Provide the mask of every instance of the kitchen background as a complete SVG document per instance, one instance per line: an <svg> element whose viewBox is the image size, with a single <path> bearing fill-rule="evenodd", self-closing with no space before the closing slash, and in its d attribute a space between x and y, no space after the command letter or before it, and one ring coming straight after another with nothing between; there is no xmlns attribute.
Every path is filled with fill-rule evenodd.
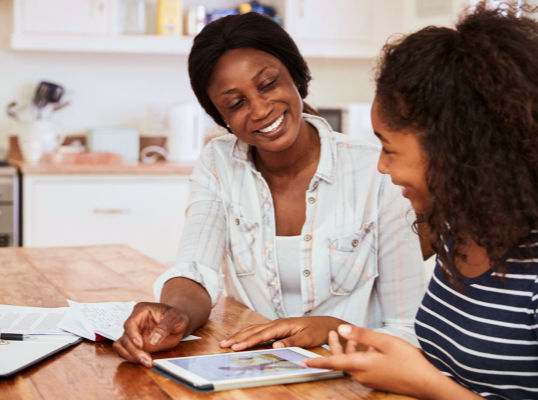
<svg viewBox="0 0 538 400"><path fill-rule="evenodd" d="M46 35L42 33L39 41L19 30L13 38L14 29L23 29L14 25L12 0L1 0L0 5L0 68L2 72L2 83L0 87L0 108L14 100L24 102L31 98L38 82L44 80L60 83L66 88L71 105L55 115L64 132L83 132L92 128L106 126L124 126L138 129L145 134L159 134L159 123L152 118L163 118L169 105L192 98L186 67L189 45L178 45L177 54L159 54L158 42L147 44L141 41L139 47L133 42L132 51L118 41L117 50L114 49L113 35L71 35L79 38L69 46L69 51L61 51L64 42L55 42L55 35L50 35L50 42L46 43ZM334 0L329 2L321 0L296 0L274 1L266 0L263 4L274 5L285 26L295 17L300 18L290 29L294 39L313 37L308 44L313 51L305 52L314 78L308 100L314 106L324 108L344 108L352 102L371 102L373 95L372 72L375 65L374 57L387 36L396 32L406 32L430 23L449 24L465 0ZM22 10L25 2L37 9L33 3L47 4L41 17L52 22L62 19L57 16L79 9L81 14L72 18L82 20L100 3L111 3L106 0L20 0ZM366 36L354 54L343 50L334 57L325 57L314 49L322 49L315 40L324 36L337 38L347 33L352 37ZM7 136L17 132L17 125L0 111L0 158L5 157L8 145ZM206 11L237 6L241 1L184 1L184 7L204 3ZM83 51L97 39L109 41L109 45L89 52ZM18 39L19 49L12 49L11 40ZM135 3L139 0L117 0L124 3ZM61 31L61 27L52 25L49 29ZM162 52L169 52L171 46L163 47ZM156 1L149 0L147 4L156 6ZM343 26L343 24L364 25L366 26ZM331 43L322 43L330 49ZM322 23L321 18L331 18ZM117 27L111 26L113 32Z"/></svg>
<svg viewBox="0 0 538 400"><path fill-rule="evenodd" d="M99 149L126 148L117 136L167 137L170 133L168 125L184 131L195 127L182 125L188 102L193 100L187 74L187 57L193 37L182 35L184 29L196 29L184 21L180 37L174 34L158 35L157 5L182 8L184 13L196 16L196 9L211 15L241 5L239 0L0 0L0 160L7 159L12 136L20 135L23 126L3 111L14 100L19 106L30 104L40 81L59 83L65 90L63 101L70 104L52 115L54 129L62 134L85 136L92 132L93 144L102 143ZM14 230L8 244L31 246L54 246L114 243L126 243L163 262L172 263L176 254L188 193L188 169L175 166L150 168L144 165L105 167L95 162L84 166L37 164L30 165L22 161L15 164L20 174L22 197L17 189L11 197L14 213L8 229L0 217L0 246L2 230ZM342 130L351 134L363 134L374 140L369 131L368 107L373 98L373 74L376 56L385 40L392 34L405 33L429 24L450 25L463 7L476 1L470 0L265 0L260 3L273 8L278 18L296 41L307 60L313 76L308 102L316 108L327 110L327 115L342 116ZM196 154L189 160L189 154L182 153L183 161L194 162ZM255 1L242 7L260 6ZM208 123L207 134L215 133Z"/></svg>

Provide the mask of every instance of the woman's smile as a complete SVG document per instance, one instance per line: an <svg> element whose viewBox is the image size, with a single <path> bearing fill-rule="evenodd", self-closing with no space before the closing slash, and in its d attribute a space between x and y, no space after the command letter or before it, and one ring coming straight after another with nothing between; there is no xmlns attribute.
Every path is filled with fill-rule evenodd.
<svg viewBox="0 0 538 400"><path fill-rule="evenodd" d="M276 119L276 120L263 128L258 129L254 132L257 134L270 139L275 139L281 136L285 131L286 126L285 121L287 113L285 112Z"/></svg>

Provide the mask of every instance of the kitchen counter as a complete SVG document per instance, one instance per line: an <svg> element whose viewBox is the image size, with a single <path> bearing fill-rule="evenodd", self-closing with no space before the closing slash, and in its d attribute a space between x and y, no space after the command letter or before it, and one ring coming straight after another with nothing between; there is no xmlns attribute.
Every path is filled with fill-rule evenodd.
<svg viewBox="0 0 538 400"><path fill-rule="evenodd" d="M44 161L36 164L31 164L18 160L10 159L10 164L18 168L22 174L31 175L92 174L128 174L132 175L147 174L153 174L170 175L174 174L191 175L194 164L163 162L157 162L153 164L146 164L142 163L132 164L59 164Z"/></svg>

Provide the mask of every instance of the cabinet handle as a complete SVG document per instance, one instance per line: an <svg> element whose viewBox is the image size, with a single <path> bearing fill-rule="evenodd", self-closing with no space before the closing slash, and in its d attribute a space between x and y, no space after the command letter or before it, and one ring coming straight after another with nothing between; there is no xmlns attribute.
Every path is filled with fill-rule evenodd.
<svg viewBox="0 0 538 400"><path fill-rule="evenodd" d="M109 215L128 214L130 213L130 210L124 209L94 209L93 212L95 214L99 214L104 215L102 214Z"/></svg>

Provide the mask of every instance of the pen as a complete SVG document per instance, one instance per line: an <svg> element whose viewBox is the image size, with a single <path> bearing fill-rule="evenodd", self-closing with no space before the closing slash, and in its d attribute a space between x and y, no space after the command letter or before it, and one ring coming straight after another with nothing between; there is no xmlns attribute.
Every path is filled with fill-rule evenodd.
<svg viewBox="0 0 538 400"><path fill-rule="evenodd" d="M5 340L22 341L31 337L28 335L17 333L0 333L0 339Z"/></svg>

